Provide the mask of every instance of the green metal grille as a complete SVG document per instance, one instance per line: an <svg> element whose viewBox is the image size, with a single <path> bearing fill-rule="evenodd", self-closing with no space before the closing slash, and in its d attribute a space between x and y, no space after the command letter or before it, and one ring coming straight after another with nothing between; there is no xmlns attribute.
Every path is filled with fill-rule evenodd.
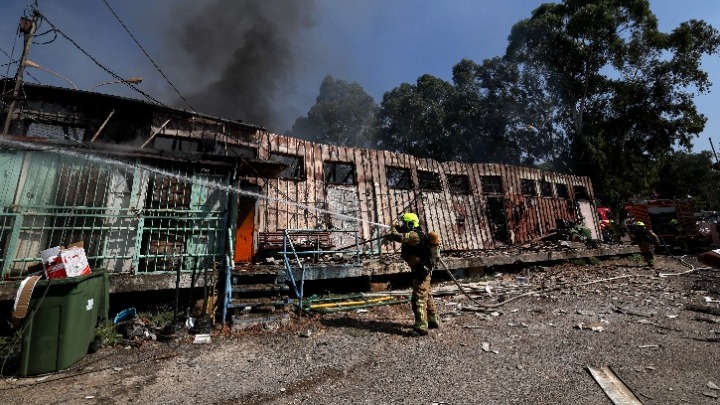
<svg viewBox="0 0 720 405"><path fill-rule="evenodd" d="M212 266L212 262L221 262L225 254L229 174L219 173L196 173L195 169L167 167L157 170L135 164L125 166L112 161L106 164L45 152L26 152L22 159L5 160L8 167L19 173L14 188L6 184L0 214L0 266L4 279L18 277L41 270L40 252L48 248L82 242L92 268L103 268L115 273L153 273L175 271L190 271ZM0 165L5 155L0 152Z"/></svg>

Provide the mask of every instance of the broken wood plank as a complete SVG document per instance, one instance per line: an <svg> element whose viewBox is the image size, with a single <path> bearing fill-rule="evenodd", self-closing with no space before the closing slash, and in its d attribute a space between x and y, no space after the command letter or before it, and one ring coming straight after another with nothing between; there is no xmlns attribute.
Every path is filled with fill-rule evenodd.
<svg viewBox="0 0 720 405"><path fill-rule="evenodd" d="M711 323L719 324L720 322L720 320L718 319L711 318L709 317L697 316L693 318L693 319L697 321Z"/></svg>
<svg viewBox="0 0 720 405"><path fill-rule="evenodd" d="M640 400L632 391L616 374L609 366L598 368L587 366L588 370L592 376L605 393L615 405L643 405Z"/></svg>
<svg viewBox="0 0 720 405"><path fill-rule="evenodd" d="M148 145L155 137L155 136L163 130L168 124L168 123L172 120L168 119L159 127L152 132L150 136L140 147L140 149L144 149L144 147Z"/></svg>
<svg viewBox="0 0 720 405"><path fill-rule="evenodd" d="M650 313L646 313L629 309L625 308L617 307L613 307L613 311L624 314L637 316L642 317L651 317L654 316Z"/></svg>
<svg viewBox="0 0 720 405"><path fill-rule="evenodd" d="M716 315L720 315L720 308L706 306L693 304L685 304L685 309L693 311L698 312L706 313Z"/></svg>
<svg viewBox="0 0 720 405"><path fill-rule="evenodd" d="M92 138L91 137L90 143L94 142L100 134L108 122L114 114L115 110L113 109L106 118L97 130Z"/></svg>

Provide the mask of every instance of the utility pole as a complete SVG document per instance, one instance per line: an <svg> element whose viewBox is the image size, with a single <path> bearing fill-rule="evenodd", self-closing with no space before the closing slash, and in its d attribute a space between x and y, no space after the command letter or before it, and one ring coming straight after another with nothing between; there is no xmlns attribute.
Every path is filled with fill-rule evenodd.
<svg viewBox="0 0 720 405"><path fill-rule="evenodd" d="M34 11L32 19L21 17L19 30L24 34L25 38L24 46L18 69L16 73L14 87L8 108L3 130L3 134L8 134L10 125L14 111L15 104L19 94L20 87L22 83L25 67L29 50L37 25L38 12Z"/></svg>

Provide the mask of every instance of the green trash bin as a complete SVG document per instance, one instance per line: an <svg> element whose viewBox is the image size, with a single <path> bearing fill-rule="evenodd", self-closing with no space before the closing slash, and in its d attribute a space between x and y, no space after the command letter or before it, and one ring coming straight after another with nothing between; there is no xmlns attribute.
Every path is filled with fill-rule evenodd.
<svg viewBox="0 0 720 405"><path fill-rule="evenodd" d="M86 355L95 335L95 329L99 322L108 318L109 306L109 282L107 273L102 270L95 270L90 275L39 281L34 288L27 317L22 326L23 330L20 361L18 374L22 376L36 375L65 369Z"/></svg>

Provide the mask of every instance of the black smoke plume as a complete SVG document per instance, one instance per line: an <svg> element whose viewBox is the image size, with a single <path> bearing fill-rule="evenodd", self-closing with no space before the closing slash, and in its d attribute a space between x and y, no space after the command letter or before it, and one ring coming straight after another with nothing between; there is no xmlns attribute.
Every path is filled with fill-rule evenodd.
<svg viewBox="0 0 720 405"><path fill-rule="evenodd" d="M240 0L226 1L216 0L201 8L198 12L176 28L175 48L180 48L182 55L173 57L174 63L183 63L178 68L185 80L178 88L193 89L184 95L196 111L267 127L272 130L273 125L282 115L277 101L293 88L294 71L302 54L302 33L313 26L314 3L310 0L277 1L273 0ZM190 108L180 101L175 105Z"/></svg>

